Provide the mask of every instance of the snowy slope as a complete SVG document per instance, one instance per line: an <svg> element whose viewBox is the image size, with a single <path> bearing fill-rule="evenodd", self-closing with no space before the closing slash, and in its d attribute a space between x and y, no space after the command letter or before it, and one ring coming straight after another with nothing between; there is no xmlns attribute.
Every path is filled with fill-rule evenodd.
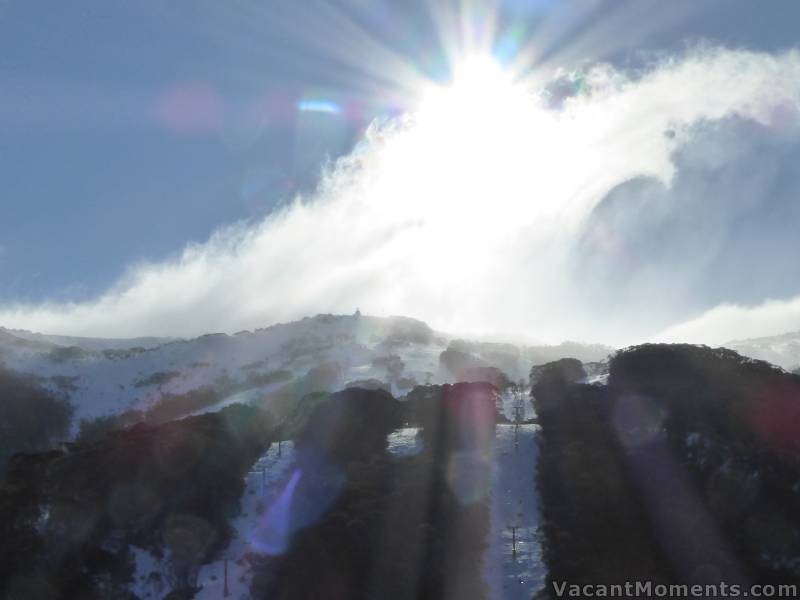
<svg viewBox="0 0 800 600"><path fill-rule="evenodd" d="M199 409L188 414L184 418L208 413L217 412L233 404L242 404L249 405L277 391L284 383L275 383L273 384L257 387L234 393L224 398L215 404Z"/></svg>
<svg viewBox="0 0 800 600"><path fill-rule="evenodd" d="M244 491L240 501L240 514L231 520L233 537L228 546L211 562L202 566L197 574L197 586L201 588L194 600L216 600L224 597L227 566L227 585L228 597L238 600L249 598L251 571L245 555L251 550L249 540L261 517L283 488L294 464L295 456L293 442L285 440L280 447L274 443L255 463L246 477ZM157 559L141 548L133 548L135 560L135 574L130 590L140 598L162 598L170 591L168 561Z"/></svg>
<svg viewBox="0 0 800 600"><path fill-rule="evenodd" d="M256 529L260 518L283 489L294 465L295 457L293 442L287 441L281 444L280 453L277 444L273 444L259 459L248 475L245 490L240 502L241 513L230 522L234 530L234 537L229 545L221 554L217 560L202 566L198 575L197 583L202 589L195 596L195 600L216 600L223 597L225 589L225 563L227 558L227 580L229 596L237 600L250 598L249 589L251 578L250 566L246 559L246 555L251 549L248 539Z"/></svg>
<svg viewBox="0 0 800 600"><path fill-rule="evenodd" d="M800 332L790 332L782 335L731 341L723 345L734 350L745 356L768 361L789 370L795 369L800 366Z"/></svg>
<svg viewBox="0 0 800 600"><path fill-rule="evenodd" d="M490 517L491 525L487 549L484 556L484 575L491 600L510 599L529 600L544 585L546 574L539 535L540 513L540 501L534 479L538 448L536 439L539 429L539 425L520 425L515 439L515 425L497 424L493 462L492 486L490 493Z"/></svg>
<svg viewBox="0 0 800 600"><path fill-rule="evenodd" d="M439 355L446 347L449 340L435 336L423 323L409 319L321 315L292 323L234 335L210 334L195 339L169 342L149 349L109 350L102 351L63 347L42 339L28 339L0 329L0 362L10 369L38 375L44 384L55 391L65 393L76 407L76 420L150 406L166 394L180 394L205 386L215 386L223 378L246 387L249 376L286 370L296 377L305 375L310 369L323 364L335 364L340 373L341 385L353 380L374 378L385 382L389 379L386 367L372 362L393 354L410 356L400 375L405 385L415 382L440 381ZM394 382L391 391L399 393L405 391Z"/></svg>
<svg viewBox="0 0 800 600"><path fill-rule="evenodd" d="M502 411L505 417L510 421L515 421L515 404L519 403L522 409L521 420L525 421L536 417L536 413L530 400L529 391L527 388L517 392L518 391L507 390L501 394L502 407Z"/></svg>
<svg viewBox="0 0 800 600"><path fill-rule="evenodd" d="M7 329L0 326L0 330L26 340L61 346L73 346L92 351L98 351L114 349L141 348L153 348L175 340L177 338L159 337L115 338L96 338L45 334L17 329Z"/></svg>
<svg viewBox="0 0 800 600"><path fill-rule="evenodd" d="M295 453L292 441L284 441L279 455L277 445L273 444L256 463L248 475L245 492L240 500L241 512L231 523L236 535L226 550L221 553L218 559L202 567L198 576L198 585L203 587L194 600L215 600L223 597L225 582L225 558L228 559L227 571L228 589L230 597L240 600L250 599L249 588L252 576L246 557L248 552L257 551L248 541L258 529L260 518L270 510L287 486L291 474L295 472ZM422 451L422 441L418 436L419 428L401 428L388 436L388 452L397 456L410 456ZM306 477L313 477L315 472L305 472Z"/></svg>
<svg viewBox="0 0 800 600"><path fill-rule="evenodd" d="M529 598L543 585L545 574L538 537L539 515L539 498L533 483L538 425L521 425L515 445L514 425L498 425L493 458L493 481L490 496L490 512L491 526L485 558L484 573L492 599L509 598ZM291 486L298 468L293 443L285 440L279 449L275 443L262 455L249 471L240 501L240 513L230 521L234 535L228 546L198 571L196 600L209 600L226 597L242 600L251 600L249 589L252 579L252 570L247 556L261 551L255 541L267 514L281 502L281 498ZM161 598L170 592L169 560L158 559L140 548L133 548L135 563L135 575L129 590L141 598ZM401 428L388 435L388 452L399 457L411 456L423 450L418 428ZM311 470L311 478L319 474Z"/></svg>
<svg viewBox="0 0 800 600"><path fill-rule="evenodd" d="M388 436L388 446L387 451L391 454L398 457L409 457L417 454L424 449L424 443L419 434L421 428L415 427L399 428Z"/></svg>
<svg viewBox="0 0 800 600"><path fill-rule="evenodd" d="M193 339L158 343L159 339L105 340L52 336L0 329L0 364L15 370L37 375L45 386L68 397L76 409L73 431L81 420L135 409L144 410L158 402L165 395L179 395L200 388L247 390L262 387L256 379L278 371L286 371L294 378L303 377L312 369L328 364L338 374L337 389L354 382L379 381L396 396L406 393L415 384L452 382L456 378L440 364L440 353L455 343L481 363L503 369L515 380L524 376L534 359L569 349L570 354L583 352L590 357L605 351L602 347L578 346L527 347L458 340L434 331L424 323L404 317L373 317L356 314L348 316L323 315L234 335L210 334ZM137 344L129 348L121 348L127 344Z"/></svg>

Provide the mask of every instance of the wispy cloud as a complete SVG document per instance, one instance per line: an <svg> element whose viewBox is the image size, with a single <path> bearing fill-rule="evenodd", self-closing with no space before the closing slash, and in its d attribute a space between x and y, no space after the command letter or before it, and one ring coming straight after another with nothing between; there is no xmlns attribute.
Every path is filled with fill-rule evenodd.
<svg viewBox="0 0 800 600"><path fill-rule="evenodd" d="M697 317L675 325L658 335L657 339L671 342L680 341L713 344L723 344L732 340L775 335L800 330L800 295L791 299L779 300L769 300L754 306L745 306L729 304L719 305Z"/></svg>
<svg viewBox="0 0 800 600"><path fill-rule="evenodd" d="M532 89L529 96L510 94L484 104L462 96L422 105L420 112L373 126L355 152L331 166L314 196L300 199L257 223L242 223L222 228L205 243L188 246L177 258L133 267L113 288L88 303L0 306L0 324L58 333L108 335L191 335L213 330L234 331L323 311L398 313L421 317L441 328L481 333L526 331L531 338L557 339L566 337L618 341L654 335L663 324L647 325L648 307L645 297L632 304L621 294L618 304L625 309L607 320L597 309L597 293L613 298L619 290L591 288L591 296L574 269L574 255L595 207L617 186L637 177L650 177L669 190L681 170L698 163L710 178L718 176L713 160L725 161L738 146L736 136L722 153L679 153L696 143L699 125L735 117L775 132L798 129L797 107L800 100L800 56L796 52L774 55L719 49L701 49L662 62L634 75L600 65L581 74L581 84L553 110ZM667 272L677 286L696 274ZM753 195L766 194L768 182L751 190Z"/></svg>

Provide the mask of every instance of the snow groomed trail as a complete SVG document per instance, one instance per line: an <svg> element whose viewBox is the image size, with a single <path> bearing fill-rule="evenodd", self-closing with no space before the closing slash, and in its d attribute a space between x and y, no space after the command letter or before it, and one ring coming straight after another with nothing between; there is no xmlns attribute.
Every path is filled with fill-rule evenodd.
<svg viewBox="0 0 800 600"><path fill-rule="evenodd" d="M538 453L537 438L540 426L533 424L520 424L515 434L515 424L497 424L496 431L490 499L490 533L484 559L484 574L491 600L518 599L530 600L538 590L544 586L546 574L539 535L540 513L540 499L535 483L535 470Z"/></svg>
<svg viewBox="0 0 800 600"><path fill-rule="evenodd" d="M227 559L227 581L228 597L237 600L250 598L249 589L251 575L248 564L243 558L248 549L248 536L255 530L259 518L270 505L276 495L280 493L295 461L294 445L292 441L283 441L279 447L277 443L273 443L254 465L247 476L245 490L240 501L241 513L230 522L235 534L228 547L220 556L219 560L202 566L198 575L197 585L203 587L195 596L195 600L217 600L224 597Z"/></svg>
<svg viewBox="0 0 800 600"><path fill-rule="evenodd" d="M278 445L274 444L263 454L248 473L245 490L240 501L241 513L232 522L235 534L228 548L220 555L219 560L202 566L196 583L203 588L195 595L195 600L215 600L225 597L225 558L227 558L227 585L229 597L236 600L250 599L249 588L251 577L248 565L242 558L249 548L248 538L257 527L259 517L274 503L276 498L286 487L286 483L296 463L293 441L284 441L278 455ZM418 453L423 445L418 436L419 428L402 428L390 435L388 451L396 456L409 456Z"/></svg>
<svg viewBox="0 0 800 600"><path fill-rule="evenodd" d="M252 466L245 479L245 487L240 502L240 514L231 521L234 536L228 546L215 561L201 566L197 576L197 585L203 588L194 596L195 600L216 600L225 597L226 583L229 597L234 600L249 599L250 570L244 556L248 549L248 536L256 526L260 515L284 486L295 460L293 441L283 441L280 446L274 442ZM162 598L171 591L168 560L156 558L142 548L132 547L135 560L135 569L131 590L138 598Z"/></svg>

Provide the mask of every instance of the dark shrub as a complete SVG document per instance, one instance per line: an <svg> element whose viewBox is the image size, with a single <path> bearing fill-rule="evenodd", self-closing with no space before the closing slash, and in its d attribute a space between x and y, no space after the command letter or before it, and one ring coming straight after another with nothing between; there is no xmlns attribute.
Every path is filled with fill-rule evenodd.
<svg viewBox="0 0 800 600"><path fill-rule="evenodd" d="M326 362L310 369L300 383L303 387L302 395L315 392L328 392L332 391L341 383L342 375L342 371L341 367L338 363L330 362Z"/></svg>
<svg viewBox="0 0 800 600"><path fill-rule="evenodd" d="M686 345L656 345L652 344L627 349L618 353L610 363L609 385L617 398L615 426L621 437L641 446L642 433L652 437L652 431L663 431L663 443L693 485L713 528L720 530L732 555L759 581L800 581L800 562L790 558L800 555L800 524L798 494L800 487L800 378L768 363L744 357L728 349ZM700 529L694 527L685 529L682 535L696 545ZM642 420L654 422L658 427L648 432L642 428ZM641 475L644 482L651 481L653 474ZM665 479L662 486L675 488ZM639 455L631 449L634 460Z"/></svg>
<svg viewBox="0 0 800 600"><path fill-rule="evenodd" d="M541 365L532 367L530 374L531 392L532 397L537 404L536 408L539 413L548 410L550 400L557 401L563 394L567 387L582 380L586 377L586 373L581 362L573 358L566 358Z"/></svg>
<svg viewBox="0 0 800 600"><path fill-rule="evenodd" d="M495 367L471 367L460 372L457 377L459 381L468 382L486 382L491 384L500 391L504 391L514 385L508 376L502 371Z"/></svg>
<svg viewBox="0 0 800 600"><path fill-rule="evenodd" d="M554 580L617 582L636 579L690 583L798 582L800 574L800 525L798 495L800 488L800 379L767 363L746 358L730 350L687 345L650 345L623 349L610 360L608 386L578 384L583 372L577 361L553 363L532 369L532 393L543 433L537 479L542 497L549 577Z"/></svg>
<svg viewBox="0 0 800 600"><path fill-rule="evenodd" d="M45 449L67 437L74 409L66 399L54 396L38 384L36 378L6 369L0 368L0 477L5 470L8 459L14 452L30 452Z"/></svg>
<svg viewBox="0 0 800 600"><path fill-rule="evenodd" d="M159 386L163 385L176 378L180 377L181 373L174 371L169 371L165 372L156 372L146 377L135 381L133 385L138 388L143 387L156 385Z"/></svg>
<svg viewBox="0 0 800 600"><path fill-rule="evenodd" d="M404 421L423 428L423 437L427 444L440 444L452 449L468 448L473 449L485 445L487 438L493 436L495 424L498 418L498 408L499 396L495 387L485 382L469 383L464 382L455 384L417 386L406 396L403 404Z"/></svg>
<svg viewBox="0 0 800 600"><path fill-rule="evenodd" d="M309 418L305 427L296 438L297 448L310 447L317 449L338 460L347 461L385 450L387 443L386 436L401 424L399 403L385 391L354 388L331 394L326 401L318 405Z"/></svg>
<svg viewBox="0 0 800 600"><path fill-rule="evenodd" d="M19 577L42 578L60 592L58 598L125 598L120 586L131 580L130 545L137 545L161 557L164 546L169 547L170 567L178 588L191 589L197 566L225 545L229 538L228 516L236 513L244 485L243 476L270 441L274 426L267 416L258 409L236 405L217 412L157 426L141 425L108 434L103 440L42 454L18 455L12 459L7 483L0 488L0 507L3 511L0 551L0 594Z"/></svg>
<svg viewBox="0 0 800 600"><path fill-rule="evenodd" d="M440 364L451 374L456 377L459 377L459 374L469 369L487 366L486 362L467 352L449 347L440 354Z"/></svg>
<svg viewBox="0 0 800 600"><path fill-rule="evenodd" d="M361 379L348 382L345 386L346 389L353 388L358 388L370 390L382 390L388 392L390 391L388 384L378 379L371 378L369 379Z"/></svg>
<svg viewBox="0 0 800 600"><path fill-rule="evenodd" d="M372 366L376 368L382 368L386 370L387 377L391 380L397 379L402 373L406 365L399 355L393 354L389 355L376 357L372 362Z"/></svg>
<svg viewBox="0 0 800 600"><path fill-rule="evenodd" d="M60 346L59 347L53 348L48 355L51 361L55 363L62 363L75 360L79 360L88 356L89 356L89 352L77 346L66 347Z"/></svg>

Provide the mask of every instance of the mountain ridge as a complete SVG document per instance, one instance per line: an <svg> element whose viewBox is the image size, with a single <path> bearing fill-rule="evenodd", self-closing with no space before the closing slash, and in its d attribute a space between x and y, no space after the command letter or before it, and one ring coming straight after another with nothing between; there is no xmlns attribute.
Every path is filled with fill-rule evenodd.
<svg viewBox="0 0 800 600"><path fill-rule="evenodd" d="M276 381L294 381L302 389L321 387L320 391L333 391L355 381L376 380L386 385L394 393L403 394L416 384L453 382L461 362L442 364L441 355L450 348L457 348L471 365L497 367L514 381L526 377L529 363L540 363L567 355L587 361L602 360L614 350L608 346L572 344L529 346L466 340L438 332L420 320L402 316L381 317L356 314L351 315L323 314L234 334L211 333L188 339L169 339L153 347L135 346L123 348L119 340L49 336L25 331L23 337L0 327L0 361L9 369L34 375L51 391L70 398L76 409L75 424L83 420L135 410L149 410L161 401L201 393L206 402L224 401L225 395L263 388L266 381L270 390ZM66 346L54 343L53 339L76 341L84 344ZM160 338L122 338L126 342Z"/></svg>

